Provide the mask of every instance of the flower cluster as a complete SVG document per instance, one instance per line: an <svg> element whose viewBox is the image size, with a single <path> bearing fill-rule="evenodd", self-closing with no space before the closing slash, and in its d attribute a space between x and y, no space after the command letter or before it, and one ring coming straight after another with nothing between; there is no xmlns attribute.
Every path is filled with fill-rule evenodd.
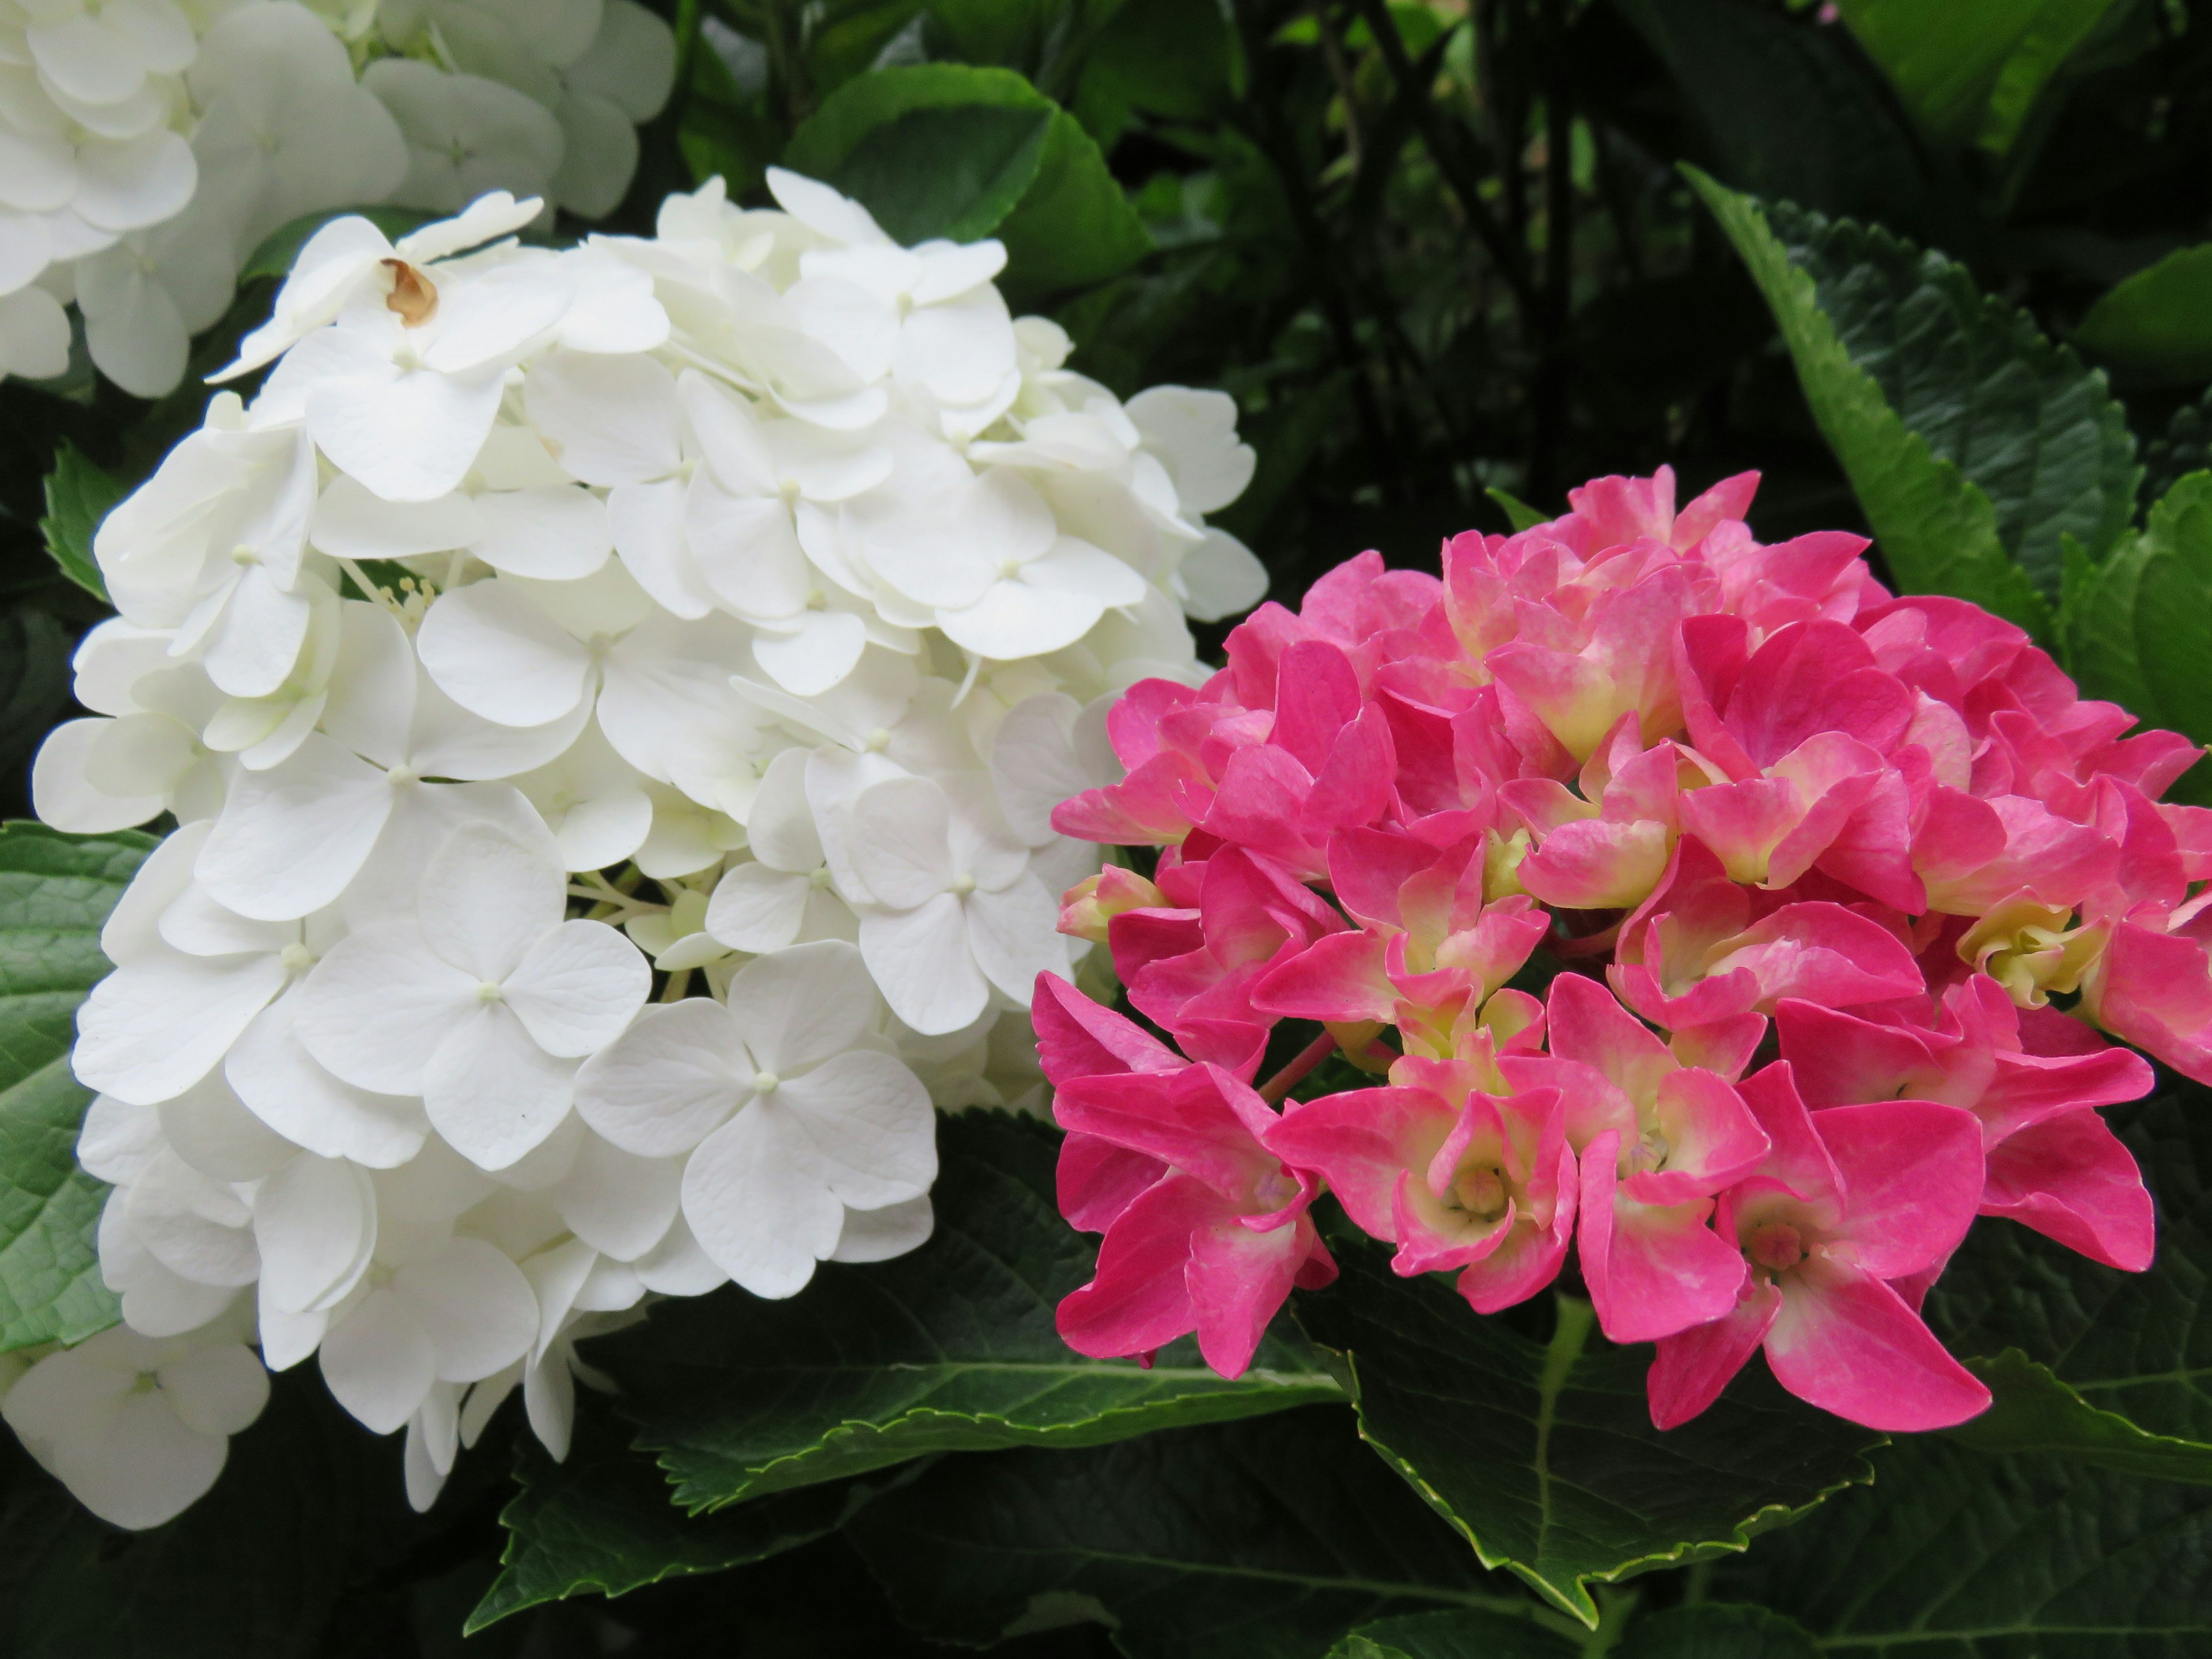
<svg viewBox="0 0 2212 1659"><path fill-rule="evenodd" d="M303 214L376 203L447 214L494 187L542 196L586 218L610 213L623 198L639 155L635 125L658 112L673 80L675 46L667 26L633 0L558 0L525 8L479 0L328 6L283 0L203 6L171 0L0 0L0 62L9 66L0 106L0 376L53 377L67 368L70 329L64 305L78 304L92 362L125 389L148 398L169 392L183 376L189 337L222 316L244 262L269 234Z"/></svg>
<svg viewBox="0 0 2212 1659"><path fill-rule="evenodd" d="M1316 584L1297 614L1266 605L1230 636L1227 667L1202 686L1138 684L1108 716L1127 779L1071 799L1054 823L1091 841L1164 847L1150 878L1114 865L1068 893L1063 927L1109 945L1129 1002L1181 1050L1061 983L1040 984L1036 1025L1065 1142L1060 1199L1075 1226L1104 1233L1095 1279L1061 1304L1061 1333L1087 1354L1140 1354L1194 1328L1208 1362L1235 1375L1290 1289L1334 1276L1308 1210L1323 1184L1404 1275L1449 1269L1475 1311L1502 1310L1553 1282L1571 1250L1605 1334L1656 1344L1650 1406L1662 1428L1701 1413L1757 1348L1787 1389L1833 1413L1886 1430L1929 1429L1972 1416L1989 1397L1917 1316L1922 1297L1978 1213L2007 1217L2115 1268L2149 1265L2153 1210L2132 1158L2094 1109L2145 1093L2152 1068L2095 1027L2212 1081L2212 987L2201 884L2212 872L2212 811L2157 801L2199 751L2076 690L2021 631L1965 602L1886 593L1844 533L1760 545L1742 522L1756 478L1730 478L1678 512L1668 472L1577 489L1568 514L1508 538L1462 535L1444 547L1442 580L1360 556ZM1275 1105L1334 1050L1377 1085ZM1319 1023L1316 1041L1257 1088L1263 1056L1280 1021Z"/></svg>
<svg viewBox="0 0 2212 1659"><path fill-rule="evenodd" d="M98 714L58 728L33 769L41 816L77 832L178 819L125 893L102 937L115 969L82 1009L73 1066L95 1090L80 1157L114 1188L100 1225L100 1267L135 1334L107 1356L164 1388L175 1344L255 1342L272 1370L317 1355L334 1395L372 1430L408 1429L410 1489L419 1504L518 1380L539 1435L563 1448L578 1334L629 1316L648 1294L795 1293L820 1262L895 1256L928 1236L936 1106L1023 1103L1039 1092L1025 1008L1036 975L1073 964L1052 896L1098 859L1050 827L1054 803L1114 774L1099 732L1112 695L1151 675L1200 679L1183 607L1209 617L1259 598L1258 562L1200 516L1237 495L1253 469L1226 396L1158 387L1123 404L1063 365L1069 341L1053 324L1011 317L995 286L999 244L895 246L860 207L811 180L775 173L781 210L739 211L714 184L665 204L656 240L598 239L561 252L501 240L538 212L500 193L394 243L356 217L314 236L239 365L276 364L251 404L229 393L100 529L94 550L120 616L93 630L76 657L76 695ZM94 1364L67 1352L43 1361L9 1397L9 1420L91 1502L103 1434L45 1370Z"/></svg>

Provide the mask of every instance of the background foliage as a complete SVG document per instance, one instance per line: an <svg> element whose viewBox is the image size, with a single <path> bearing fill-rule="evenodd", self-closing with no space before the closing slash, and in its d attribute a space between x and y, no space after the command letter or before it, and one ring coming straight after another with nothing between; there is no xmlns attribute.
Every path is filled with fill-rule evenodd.
<svg viewBox="0 0 2212 1659"><path fill-rule="evenodd" d="M2035 630L2092 694L2212 738L2212 0L678 0L679 86L612 230L647 228L660 196L719 173L748 202L778 161L866 200L897 236L1000 237L1011 295L1069 327L1083 368L1122 392L1170 380L1232 392L1261 467L1225 523L1266 559L1283 599L1361 547L1426 565L1441 536L1558 510L1571 483L1671 463L1688 491L1757 467L1761 534L1862 527L1896 585L1969 596ZM497 1420L428 1517L400 1504L398 1450L336 1415L313 1376L288 1376L213 1495L171 1527L131 1537L88 1518L8 1442L0 1502L0 1650L20 1655L927 1654L1279 1659L1664 1658L1908 1650L1934 1659L2161 1659L2212 1650L2211 1099L2178 1083L2116 1116L2160 1198L2160 1263L2135 1279L1984 1222L1929 1304L1936 1328L1997 1390L1997 1410L1956 1434L1887 1445L1747 1377L1707 1419L1663 1437L1643 1417L1640 1352L1608 1349L1571 1298L1476 1322L1440 1286L1397 1280L1347 1242L1344 1285L1304 1298L1235 1386L1170 1349L1150 1371L1071 1355L1051 1335L1051 1304L1088 1274L1088 1249L1052 1212L1050 1130L984 1113L947 1121L939 1237L903 1262L836 1268L787 1305L726 1291L598 1345L619 1394L587 1402L570 1460L556 1466ZM0 1346L79 1336L112 1316L85 1236L100 1194L65 1155L82 1098L61 1064L70 1008L100 969L94 934L145 838L68 839L15 827L0 844ZM28 756L69 703L72 640L104 612L88 549L100 516L199 415L201 387L149 406L83 373L0 392L0 811L22 816ZM300 226L258 258L235 310L198 349L209 366L264 311Z"/></svg>

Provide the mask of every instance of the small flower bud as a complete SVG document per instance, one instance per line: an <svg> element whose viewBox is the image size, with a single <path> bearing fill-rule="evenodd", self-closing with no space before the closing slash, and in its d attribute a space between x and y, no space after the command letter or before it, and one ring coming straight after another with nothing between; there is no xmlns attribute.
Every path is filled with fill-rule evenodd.
<svg viewBox="0 0 2212 1659"><path fill-rule="evenodd" d="M1110 866L1070 888L1063 896L1058 932L1097 944L1107 943L1109 924L1114 916L1139 908L1165 908L1169 901L1153 883L1120 866Z"/></svg>

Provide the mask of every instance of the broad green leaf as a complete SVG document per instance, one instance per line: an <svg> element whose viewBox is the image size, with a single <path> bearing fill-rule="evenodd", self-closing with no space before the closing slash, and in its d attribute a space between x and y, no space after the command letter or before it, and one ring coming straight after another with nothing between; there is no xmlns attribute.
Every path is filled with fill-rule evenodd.
<svg viewBox="0 0 2212 1659"><path fill-rule="evenodd" d="M2178 250L2117 285L2093 304L2074 334L2075 342L2085 351L2124 368L2134 380L2198 383L2212 376L2212 243Z"/></svg>
<svg viewBox="0 0 2212 1659"><path fill-rule="evenodd" d="M2052 1458L1984 1456L1936 1436L1910 1437L1878 1455L1874 1486L1839 1497L1805 1524L1765 1540L1745 1559L1716 1565L1707 1591L1717 1601L1757 1602L1810 1632L1820 1653L1882 1659L2198 1659L2212 1649L2212 1488L2142 1481Z"/></svg>
<svg viewBox="0 0 2212 1659"><path fill-rule="evenodd" d="M2166 494L2186 474L2212 467L2212 392L2208 392L2203 398L2176 409L2163 432L2143 445L2146 475L2142 489L2144 500L2154 501Z"/></svg>
<svg viewBox="0 0 2212 1659"><path fill-rule="evenodd" d="M1907 591L1943 592L1974 600L2041 634L2050 624L2045 598L2057 595L2066 534L2100 558L2127 527L2140 472L2122 409L2108 395L2102 373L2085 368L2069 349L2047 342L2022 313L1977 290L1965 269L1882 231L1733 194L1693 171L1692 179L1735 245L1775 313L1815 419L1850 479L1893 574Z"/></svg>
<svg viewBox="0 0 2212 1659"><path fill-rule="evenodd" d="M1328 1659L1577 1659L1584 1651L1582 1643L1525 1619L1473 1608L1401 1615L1370 1623L1347 1633L1329 1653Z"/></svg>
<svg viewBox="0 0 2212 1659"><path fill-rule="evenodd" d="M1604 1345L1587 1303L1562 1296L1556 1332L1547 1346L1517 1334L1502 1320L1475 1316L1442 1277L1396 1278L1379 1247L1342 1233L1332 1238L1343 1274L1331 1289L1298 1297L1297 1319L1313 1338L1349 1358L1363 1437L1471 1542L1485 1565L1509 1568L1559 1607L1594 1626L1599 1616L1589 1585L1744 1549L1753 1534L1794 1519L1838 1489L1869 1478L1863 1453L1882 1437L1795 1401L1755 1364L1711 1409L1666 1433L1651 1427L1644 1385L1650 1350Z"/></svg>
<svg viewBox="0 0 2212 1659"><path fill-rule="evenodd" d="M1486 489L1485 494L1506 516L1512 532L1517 533L1548 521L1554 515L1547 514L1499 488L1492 487Z"/></svg>
<svg viewBox="0 0 2212 1659"><path fill-rule="evenodd" d="M1190 5L1187 0L1126 0L1107 21L1088 52L1074 101L1075 112L1101 143L1109 148L1135 110L1176 121L1206 121L1220 112L1231 100L1236 52L1227 19L1214 7Z"/></svg>
<svg viewBox="0 0 2212 1659"><path fill-rule="evenodd" d="M1774 10L1723 0L1620 0L1619 9L1665 67L1692 115L1704 141L1698 155L1724 183L1765 200L1786 199L1829 214L1880 218L1893 226L1918 228L1930 218L1926 170L1917 144L1884 86L1838 31L1807 28Z"/></svg>
<svg viewBox="0 0 2212 1659"><path fill-rule="evenodd" d="M437 216L425 212L381 206L363 206L356 208L314 212L293 220L268 234L249 256L238 278L240 286L258 278L287 276L302 246L324 226L339 218L364 217L394 241Z"/></svg>
<svg viewBox="0 0 2212 1659"><path fill-rule="evenodd" d="M2001 157L2017 137L2038 97L2066 59L2094 30L2115 0L1838 0L1842 17L1864 47L1889 76L1901 99L1932 138L1953 145L1975 144Z"/></svg>
<svg viewBox="0 0 2212 1659"><path fill-rule="evenodd" d="M70 703L71 683L71 641L59 622L46 611L34 605L19 605L0 611L0 769L18 778L37 744Z"/></svg>
<svg viewBox="0 0 2212 1659"><path fill-rule="evenodd" d="M842 192L870 207L878 222L896 241L908 245L940 238L965 242L987 238L998 228L1036 179L1053 114L1049 108L1023 108L978 104L914 109L867 131L827 179Z"/></svg>
<svg viewBox="0 0 2212 1659"><path fill-rule="evenodd" d="M68 836L35 823L12 822L0 827L0 1351L82 1339L116 1322L117 1304L98 1273L94 1234L106 1188L77 1167L73 1148L90 1093L75 1080L68 1066L76 1009L91 987L110 969L98 945L99 928L155 840L134 830L99 836Z"/></svg>
<svg viewBox="0 0 2212 1659"><path fill-rule="evenodd" d="M1619 1646L1610 1650L1616 1659L1816 1659L1821 1650L1807 1632L1790 1620L1757 1607L1707 1603L1675 1608L1636 1618Z"/></svg>
<svg viewBox="0 0 2212 1659"><path fill-rule="evenodd" d="M2063 630L2067 665L2086 696L2117 702L2148 725L2178 730L2200 742L2212 740L2212 679L2204 670L2212 654L2212 471L2186 475L2152 507L2145 531L2126 538L2100 566L2076 569L2069 582ZM2203 801L2212 791L2200 763L2170 793L2174 798Z"/></svg>
<svg viewBox="0 0 2212 1659"><path fill-rule="evenodd" d="M311 1365L273 1379L272 1397L261 1419L231 1441L225 1470L210 1492L171 1522L143 1533L124 1533L96 1519L9 1444L18 1466L0 1506L0 1650L16 1659L312 1659L337 1649L342 1599L352 1587L369 1581L441 1519L417 1522L405 1508L398 1442L369 1437L333 1404Z"/></svg>
<svg viewBox="0 0 2212 1659"><path fill-rule="evenodd" d="M2148 1273L2133 1274L2103 1267L2010 1221L1978 1220L1928 1297L1924 1311L1931 1327L1955 1354L1994 1357L2016 1348L2099 1412L2114 1413L2149 1436L2212 1444L2212 1091L2171 1077L2149 1101L2106 1111L2139 1163L2158 1203L2158 1255Z"/></svg>
<svg viewBox="0 0 2212 1659"><path fill-rule="evenodd" d="M533 1606L591 1592L613 1597L673 1577L720 1571L775 1555L833 1533L884 1484L830 1483L775 1495L708 1516L692 1517L674 1506L666 1479L650 1457L629 1449L624 1434L600 1410L580 1404L568 1457L556 1463L532 1434L522 1437L515 1474L522 1488L501 1513L507 1537L500 1574L468 1619L469 1633Z"/></svg>
<svg viewBox="0 0 2212 1659"><path fill-rule="evenodd" d="M93 540L101 520L125 493L125 487L82 454L74 444L64 439L55 452L53 470L45 478L46 515L40 523L48 552L64 575L105 604L109 598L93 553Z"/></svg>
<svg viewBox="0 0 2212 1659"><path fill-rule="evenodd" d="M942 1459L911 1486L872 1503L846 1529L906 1622L937 1640L982 1646L1009 1634L1089 1619L1109 1623L1129 1659L1322 1659L1346 1626L1399 1613L1457 1607L1564 1626L1510 1583L1485 1575L1463 1547L1358 1441L1347 1411L1315 1407L1264 1421L1179 1430L1082 1452L1019 1451Z"/></svg>
<svg viewBox="0 0 2212 1659"><path fill-rule="evenodd" d="M593 1346L591 1358L622 1383L620 1408L638 1427L637 1444L659 1454L684 1506L696 1510L882 1468L928 1452L1028 1444L1063 1448L1097 1444L1162 1428L1269 1413L1342 1395L1318 1358L1291 1337L1265 1341L1246 1376L1230 1382L1204 1366L1188 1338L1160 1351L1152 1367L1079 1356L1061 1343L1053 1322L1057 1302L1090 1279L1097 1244L1060 1218L1053 1194L1058 1134L1036 1121L976 1110L940 1121L935 1234L921 1249L880 1265L823 1265L803 1297L765 1302L732 1287L703 1298L662 1304L643 1324Z"/></svg>
<svg viewBox="0 0 2212 1659"><path fill-rule="evenodd" d="M1992 1391L1991 1408L1949 1432L1954 1439L1984 1451L2046 1453L2075 1458L2131 1475L2212 1484L2212 1443L2148 1434L2124 1418L2090 1405L2081 1394L2017 1349L2008 1349L1994 1358L1969 1361L1969 1367Z"/></svg>
<svg viewBox="0 0 2212 1659"><path fill-rule="evenodd" d="M856 77L832 93L793 136L782 164L805 174L833 181L872 133L915 112L978 107L1039 113L1048 121L1033 175L1017 202L989 231L1005 244L1010 261L1002 283L1020 291L1045 292L1099 282L1123 270L1149 250L1152 242L1133 206L1111 174L1097 146L1075 118L1012 70L950 64L889 68ZM872 211L898 216L896 204L884 197L858 197Z"/></svg>

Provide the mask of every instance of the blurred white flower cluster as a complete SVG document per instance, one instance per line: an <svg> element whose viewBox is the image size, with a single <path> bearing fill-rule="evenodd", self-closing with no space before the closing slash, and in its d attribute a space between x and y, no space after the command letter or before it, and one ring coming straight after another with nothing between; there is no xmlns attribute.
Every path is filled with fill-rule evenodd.
<svg viewBox="0 0 2212 1659"><path fill-rule="evenodd" d="M676 52L667 25L631 0L0 0L0 376L53 377L67 368L70 331L64 305L78 304L94 364L126 391L150 398L173 389L184 374L189 336L215 324L228 306L241 266L269 234L304 214L381 204L447 214L495 187L540 197L586 218L609 213L623 197L639 156L636 125L658 112L671 88Z"/></svg>
<svg viewBox="0 0 2212 1659"><path fill-rule="evenodd" d="M178 819L122 898L102 937L115 969L82 1009L74 1067L96 1091L79 1154L114 1189L100 1227L100 1263L131 1329L99 1363L173 1407L182 1428L122 1436L44 1368L89 1366L91 1345L43 1360L6 1408L25 1441L96 1507L119 1486L102 1445L168 1448L166 1513L214 1478L203 1443L240 1414L191 1404L192 1345L256 1343L272 1370L318 1356L336 1398L374 1431L406 1429L410 1495L426 1504L456 1454L517 1382L545 1443L565 1447L578 1336L630 1316L648 1295L799 1292L821 1261L884 1260L928 1237L936 1106L1033 1103L1038 1080L1026 1003L1036 973L1072 968L1055 896L1098 861L1049 826L1054 803L1117 774L1102 727L1112 694L1146 676L1200 679L1186 613L1211 620L1256 602L1266 580L1253 555L1201 517L1239 495L1254 467L1224 394L1156 387L1127 403L1066 367L1066 334L1005 306L1000 244L895 246L860 207L810 179L771 174L781 210L739 211L716 182L665 204L653 240L598 238L558 253L511 240L538 208L496 193L394 244L356 217L314 235L239 365L276 364L251 404L229 393L100 529L95 553L120 616L88 635L76 662L83 718L51 735L33 772L40 816L76 832ZM100 1510L143 1525L149 1505Z"/></svg>

